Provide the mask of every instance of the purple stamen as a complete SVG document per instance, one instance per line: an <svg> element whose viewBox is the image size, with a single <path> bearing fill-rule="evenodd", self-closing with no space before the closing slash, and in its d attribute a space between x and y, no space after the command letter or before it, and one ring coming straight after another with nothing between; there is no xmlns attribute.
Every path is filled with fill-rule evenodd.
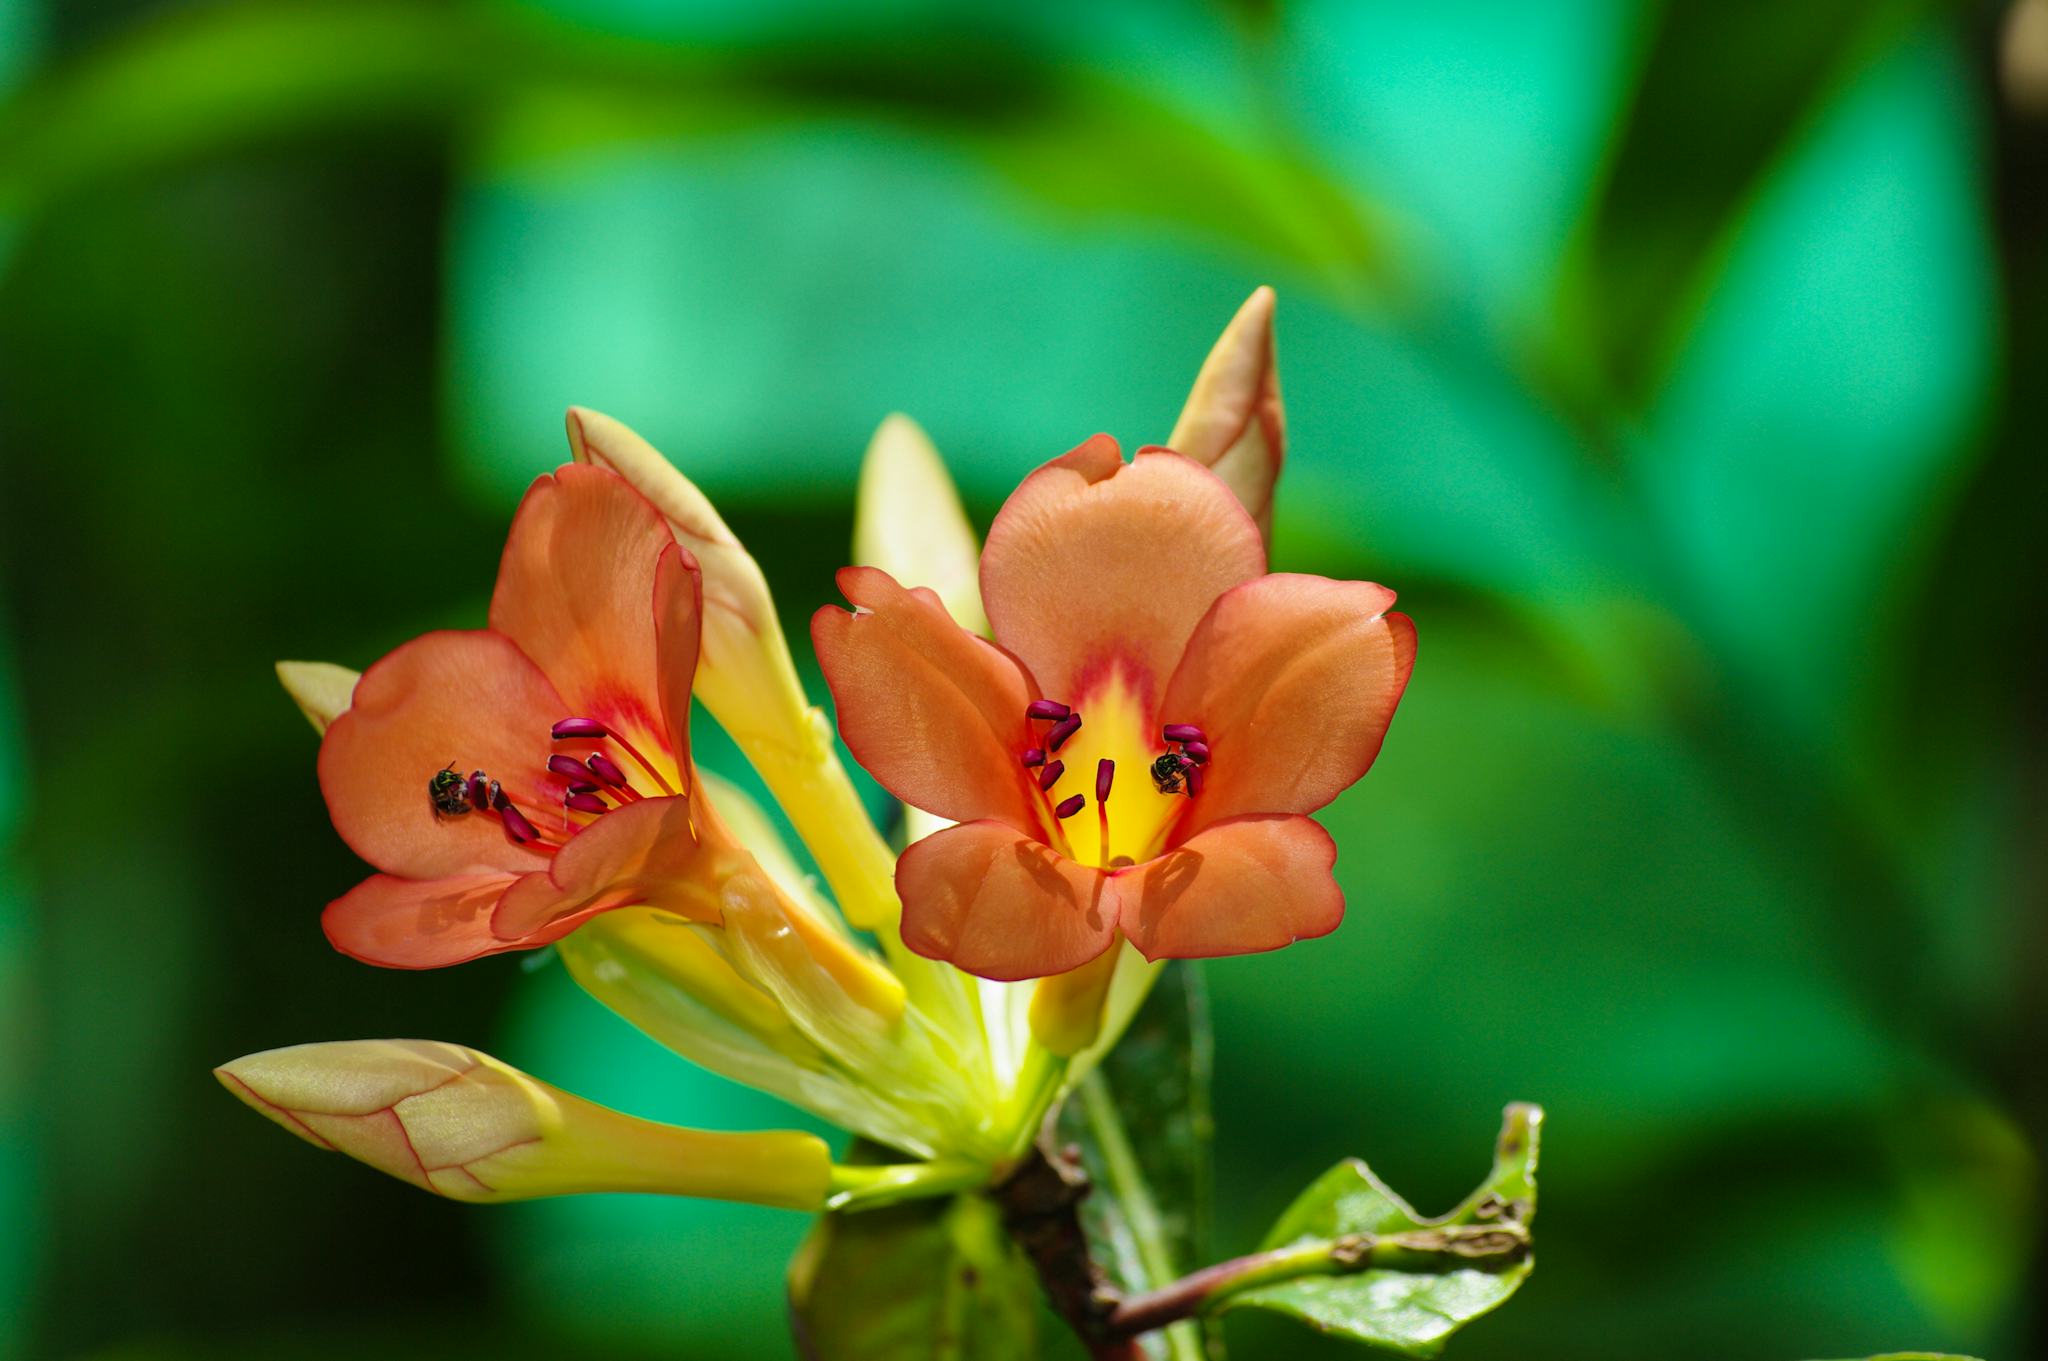
<svg viewBox="0 0 2048 1361"><path fill-rule="evenodd" d="M1025 750L1022 754L1020 759L1023 766L1028 768L1042 765L1047 757L1043 748L1033 747Z"/></svg>
<svg viewBox="0 0 2048 1361"><path fill-rule="evenodd" d="M572 793L565 798L565 805L571 809L592 813L601 813L609 811L609 807L601 797L594 793Z"/></svg>
<svg viewBox="0 0 2048 1361"><path fill-rule="evenodd" d="M526 817L508 803L498 810L508 837L517 844L521 844L538 839L539 833Z"/></svg>
<svg viewBox="0 0 2048 1361"><path fill-rule="evenodd" d="M466 788L467 796L472 808L479 812L486 811L490 805L490 788L488 778L481 770L472 772L467 781Z"/></svg>
<svg viewBox="0 0 2048 1361"><path fill-rule="evenodd" d="M1055 760L1044 767L1038 778L1039 787L1044 791L1049 791L1061 776L1066 768L1064 762Z"/></svg>
<svg viewBox="0 0 2048 1361"><path fill-rule="evenodd" d="M1192 765L1185 770L1184 775L1186 792L1191 797L1199 795L1202 791L1204 779L1202 766Z"/></svg>
<svg viewBox="0 0 2048 1361"><path fill-rule="evenodd" d="M584 782L570 784L567 789L567 794L571 796L582 794L589 794L596 793L599 787L596 783Z"/></svg>
<svg viewBox="0 0 2048 1361"><path fill-rule="evenodd" d="M551 772L571 781L581 781L587 774L585 767L572 757L558 754L549 757L547 767Z"/></svg>
<svg viewBox="0 0 2048 1361"><path fill-rule="evenodd" d="M499 781L493 779L488 782L487 791L489 801L492 808L502 813L512 807L510 800Z"/></svg>
<svg viewBox="0 0 2048 1361"><path fill-rule="evenodd" d="M1075 794L1060 803L1055 809L1055 816L1063 820L1077 814L1085 805L1086 801L1083 795Z"/></svg>
<svg viewBox="0 0 2048 1361"><path fill-rule="evenodd" d="M1164 741L1175 743L1205 743L1207 738L1198 726L1187 724L1168 724L1163 729Z"/></svg>
<svg viewBox="0 0 2048 1361"><path fill-rule="evenodd" d="M1206 744L1200 741L1190 741L1183 746L1182 755L1188 760L1198 765L1206 763L1210 758L1210 749Z"/></svg>
<svg viewBox="0 0 2048 1361"><path fill-rule="evenodd" d="M1067 705L1047 699L1039 699L1029 703L1026 711L1027 719L1036 720L1064 720L1070 716L1071 710Z"/></svg>
<svg viewBox="0 0 2048 1361"><path fill-rule="evenodd" d="M623 788L628 786L628 778L619 766L601 753L592 753L585 763L589 771L601 781L614 787Z"/></svg>
<svg viewBox="0 0 2048 1361"><path fill-rule="evenodd" d="M1111 792L1115 766L1113 760L1104 758L1098 761L1095 786L1098 804L1105 804Z"/></svg>
<svg viewBox="0 0 2048 1361"><path fill-rule="evenodd" d="M1070 714L1054 726L1047 734L1046 749L1050 752L1057 752L1082 726L1081 717L1077 714Z"/></svg>
<svg viewBox="0 0 2048 1361"><path fill-rule="evenodd" d="M610 736L609 727L594 719L577 717L564 719L554 724L551 730L552 737L557 740L603 738Z"/></svg>

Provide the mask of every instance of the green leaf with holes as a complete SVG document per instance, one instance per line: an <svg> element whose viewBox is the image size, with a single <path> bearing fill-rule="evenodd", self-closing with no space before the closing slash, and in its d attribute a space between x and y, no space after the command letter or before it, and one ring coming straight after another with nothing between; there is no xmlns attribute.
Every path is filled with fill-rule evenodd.
<svg viewBox="0 0 2048 1361"><path fill-rule="evenodd" d="M791 1319L800 1356L807 1361L1035 1361L1039 1298L1031 1270L1004 1232L997 1210L981 1196L963 1196L948 1200L921 1200L879 1210L823 1215L792 1261L788 1278Z"/></svg>
<svg viewBox="0 0 2048 1361"><path fill-rule="evenodd" d="M1413 1357L1436 1357L1454 1331L1509 1299L1533 1269L1527 1234L1536 1200L1535 1176L1542 1111L1520 1103L1507 1109L1491 1175L1450 1214L1436 1218L1421 1217L1358 1159L1344 1161L1316 1181L1284 1213L1259 1251L1330 1249L1332 1274L1301 1275L1221 1297L1218 1309L1258 1308L1289 1315L1324 1333ZM1354 1255L1365 1267L1347 1270L1340 1264Z"/></svg>

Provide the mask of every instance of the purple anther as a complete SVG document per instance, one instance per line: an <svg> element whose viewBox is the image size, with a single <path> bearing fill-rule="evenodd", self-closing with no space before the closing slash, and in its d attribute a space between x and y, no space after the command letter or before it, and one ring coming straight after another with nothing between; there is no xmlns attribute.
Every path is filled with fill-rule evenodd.
<svg viewBox="0 0 2048 1361"><path fill-rule="evenodd" d="M1210 748L1204 743L1198 740L1187 742L1182 749L1182 755L1188 760L1198 765L1206 763L1210 758Z"/></svg>
<svg viewBox="0 0 2048 1361"><path fill-rule="evenodd" d="M586 781L569 785L566 792L571 796L582 794L592 794L597 792L599 788L597 784Z"/></svg>
<svg viewBox="0 0 2048 1361"><path fill-rule="evenodd" d="M1202 791L1204 776L1203 768L1198 765L1191 765L1184 771L1185 789L1190 798L1199 795Z"/></svg>
<svg viewBox="0 0 2048 1361"><path fill-rule="evenodd" d="M595 719L585 718L566 718L552 725L551 734L555 740L602 738L610 736L608 727Z"/></svg>
<svg viewBox="0 0 2048 1361"><path fill-rule="evenodd" d="M1065 763L1055 760L1043 768L1038 777L1039 788L1043 791L1049 791L1065 771Z"/></svg>
<svg viewBox="0 0 2048 1361"><path fill-rule="evenodd" d="M1081 717L1077 714L1070 714L1054 726L1047 734L1046 749L1050 752L1057 752L1082 726Z"/></svg>
<svg viewBox="0 0 2048 1361"><path fill-rule="evenodd" d="M1095 787L1098 804L1105 804L1110 795L1114 776L1115 765L1113 760L1105 758L1098 760Z"/></svg>
<svg viewBox="0 0 2048 1361"><path fill-rule="evenodd" d="M549 757L547 767L551 772L571 781L579 781L585 778L588 773L583 765L572 757L558 754Z"/></svg>
<svg viewBox="0 0 2048 1361"><path fill-rule="evenodd" d="M487 797L492 808L502 813L511 808L511 801L498 780L490 779L487 785Z"/></svg>
<svg viewBox="0 0 2048 1361"><path fill-rule="evenodd" d="M588 770L601 781L614 787L622 788L628 786L628 780L624 772L612 760L600 753L593 753L587 758L586 765Z"/></svg>
<svg viewBox="0 0 2048 1361"><path fill-rule="evenodd" d="M1206 743L1205 734L1198 726L1187 724L1167 724L1163 729L1164 741L1175 743Z"/></svg>
<svg viewBox="0 0 2048 1361"><path fill-rule="evenodd" d="M1047 699L1039 699L1029 703L1026 710L1027 719L1036 720L1064 720L1070 716L1071 710L1067 705Z"/></svg>
<svg viewBox="0 0 2048 1361"><path fill-rule="evenodd" d="M481 770L472 772L467 781L466 790L470 804L477 812L486 811L490 805L490 791L488 778Z"/></svg>
<svg viewBox="0 0 2048 1361"><path fill-rule="evenodd" d="M572 793L565 798L565 805L571 809L592 813L601 813L609 811L609 806L597 793Z"/></svg>
<svg viewBox="0 0 2048 1361"><path fill-rule="evenodd" d="M508 837L517 844L521 844L538 839L539 833L526 817L508 804L499 810L501 819Z"/></svg>
<svg viewBox="0 0 2048 1361"><path fill-rule="evenodd" d="M1075 794L1061 802L1054 810L1056 817L1063 820L1076 814L1085 806L1086 802L1084 795Z"/></svg>
<svg viewBox="0 0 2048 1361"><path fill-rule="evenodd" d="M1041 748L1033 747L1027 749L1021 754L1020 761L1024 767L1035 767L1043 764L1046 758L1046 752Z"/></svg>

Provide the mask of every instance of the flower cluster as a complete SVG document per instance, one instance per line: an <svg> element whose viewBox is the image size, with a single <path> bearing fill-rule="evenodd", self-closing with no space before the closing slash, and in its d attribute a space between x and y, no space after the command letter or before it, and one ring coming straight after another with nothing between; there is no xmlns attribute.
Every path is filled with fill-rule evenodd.
<svg viewBox="0 0 2048 1361"><path fill-rule="evenodd" d="M1020 1154L1052 1102L1112 1044L1163 960L1264 951L1334 930L1343 912L1330 837L1310 818L1373 763L1413 664L1415 632L1383 586L1268 572L1266 538L1284 443L1268 289L1247 301L1208 358L1168 443L1125 459L1100 435L1024 479L979 547L938 456L913 423L892 416L874 437L862 475L854 565L810 630L848 750L906 807L907 848L896 854L868 817L838 756L833 726L805 695L760 568L693 484L626 426L588 410L568 416L573 463L537 480L514 515L484 629L428 633L357 673L322 663L280 663L283 683L323 735L318 776L336 830L377 872L329 905L322 924L336 948L374 965L426 969L551 944L584 989L681 1055L906 1155L899 1165L840 1166L813 1135L690 1131L599 1108L457 1045L412 1041L315 1044L251 1055L218 1070L228 1089L296 1133L443 1195L480 1201L610 1189L713 1196L810 1210L985 1185ZM766 811L692 759L692 699L736 740L818 867L823 883L803 873Z"/></svg>

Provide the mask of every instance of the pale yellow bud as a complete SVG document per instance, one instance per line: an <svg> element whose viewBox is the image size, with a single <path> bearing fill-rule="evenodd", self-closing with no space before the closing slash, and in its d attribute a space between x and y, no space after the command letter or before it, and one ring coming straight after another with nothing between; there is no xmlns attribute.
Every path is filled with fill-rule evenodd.
<svg viewBox="0 0 2048 1361"><path fill-rule="evenodd" d="M1274 329L1275 293L1263 285L1250 295L1221 335L1203 365L1167 444L1172 449L1209 467L1234 491L1270 540L1274 486L1285 456L1285 420L1278 382Z"/></svg>
<svg viewBox="0 0 2048 1361"><path fill-rule="evenodd" d="M249 1055L215 1070L223 1085L249 1105L316 1146L334 1149L434 1193L469 1202L505 1201L586 1192L642 1192L733 1200L811 1211L821 1208L830 1182L830 1151L815 1135L791 1132L725 1133L685 1129L628 1116L557 1090L474 1050L440 1042L389 1040L310 1044Z"/></svg>
<svg viewBox="0 0 2048 1361"><path fill-rule="evenodd" d="M893 413L880 424L866 451L858 491L854 544L855 564L880 568L906 587L927 587L936 592L955 621L970 631L986 635L988 627L979 592L979 542L942 459L923 430L907 416Z"/></svg>
<svg viewBox="0 0 2048 1361"><path fill-rule="evenodd" d="M280 682L315 729L323 735L334 720L350 707L354 687L360 676L359 672L327 662L279 661L274 665Z"/></svg>

